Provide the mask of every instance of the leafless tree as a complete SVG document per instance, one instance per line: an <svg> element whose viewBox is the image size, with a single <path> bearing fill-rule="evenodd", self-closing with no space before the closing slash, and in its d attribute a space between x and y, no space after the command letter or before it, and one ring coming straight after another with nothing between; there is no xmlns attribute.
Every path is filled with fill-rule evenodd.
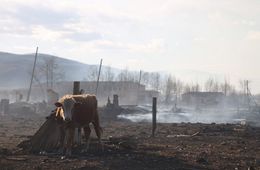
<svg viewBox="0 0 260 170"><path fill-rule="evenodd" d="M241 91L240 89L241 94L246 95L248 94L249 85L249 81L247 80L239 80L239 84Z"/></svg>
<svg viewBox="0 0 260 170"><path fill-rule="evenodd" d="M40 84L43 82L47 83L46 84L46 88L53 88L54 83L59 81L63 80L65 76L64 72L59 66L54 57L50 57L52 58L45 58L42 63L38 63L38 67L37 65L34 76L34 80Z"/></svg>
<svg viewBox="0 0 260 170"><path fill-rule="evenodd" d="M181 95L182 94L184 89L184 85L182 81L178 79L176 82L176 88L177 86L176 90L175 94L176 92L176 98L177 96L176 100L180 99Z"/></svg>
<svg viewBox="0 0 260 170"><path fill-rule="evenodd" d="M191 92L200 92L201 91L201 87L198 83L194 83L196 84L193 84L190 86Z"/></svg>
<svg viewBox="0 0 260 170"><path fill-rule="evenodd" d="M113 81L115 77L115 74L112 70L110 66L106 66L108 67L104 68L104 72L103 70L104 76L104 81Z"/></svg>
<svg viewBox="0 0 260 170"><path fill-rule="evenodd" d="M175 88L174 77L173 79L172 75L169 75L166 80L165 89L165 102L166 104L170 104L170 102L172 98L173 93Z"/></svg>
<svg viewBox="0 0 260 170"><path fill-rule="evenodd" d="M129 72L128 68L126 68L120 72L117 76L117 80L120 81L124 82L122 81L128 81Z"/></svg>
<svg viewBox="0 0 260 170"><path fill-rule="evenodd" d="M189 84L185 84L183 88L183 93L187 93L191 92L191 86Z"/></svg>
<svg viewBox="0 0 260 170"><path fill-rule="evenodd" d="M135 71L129 71L127 67L119 73L116 78L117 81L123 81L121 82L126 81L138 82L139 80L139 76L140 76L139 72Z"/></svg>
<svg viewBox="0 0 260 170"><path fill-rule="evenodd" d="M98 75L98 66L92 66L94 67L90 67L88 76L86 78L87 81L97 81Z"/></svg>
<svg viewBox="0 0 260 170"><path fill-rule="evenodd" d="M205 87L204 85L205 91L210 92L214 91L213 90L214 84L214 79L210 78L205 82Z"/></svg>
<svg viewBox="0 0 260 170"><path fill-rule="evenodd" d="M148 72L142 72L142 73L141 77L142 75L141 80L141 84L143 84L147 87L151 86L150 85L150 73Z"/></svg>
<svg viewBox="0 0 260 170"><path fill-rule="evenodd" d="M224 83L223 82L220 86L220 91L224 93L225 96L227 96L235 92L236 91L234 85L233 87L227 79L226 80L225 78Z"/></svg>
<svg viewBox="0 0 260 170"><path fill-rule="evenodd" d="M220 88L220 86L217 80L213 79L214 78L209 78L205 83L205 88L204 86L205 90L205 91L210 92L219 92Z"/></svg>
<svg viewBox="0 0 260 170"><path fill-rule="evenodd" d="M151 76L151 85L154 90L159 91L159 89L161 85L161 77L160 73L156 72L152 72L150 78Z"/></svg>

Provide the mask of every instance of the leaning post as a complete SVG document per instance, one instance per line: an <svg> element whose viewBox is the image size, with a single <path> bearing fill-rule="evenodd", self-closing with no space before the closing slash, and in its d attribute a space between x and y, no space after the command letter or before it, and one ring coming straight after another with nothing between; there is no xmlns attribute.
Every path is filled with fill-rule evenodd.
<svg viewBox="0 0 260 170"><path fill-rule="evenodd" d="M33 67L31 78L29 90L28 92L26 101L29 102L31 92L32 86L34 75L37 58L38 52L38 48L37 46L36 50L34 62Z"/></svg>
<svg viewBox="0 0 260 170"><path fill-rule="evenodd" d="M155 97L153 97L152 113L152 137L156 136L155 135L156 125L157 127L156 123L156 119L157 109L157 98Z"/></svg>

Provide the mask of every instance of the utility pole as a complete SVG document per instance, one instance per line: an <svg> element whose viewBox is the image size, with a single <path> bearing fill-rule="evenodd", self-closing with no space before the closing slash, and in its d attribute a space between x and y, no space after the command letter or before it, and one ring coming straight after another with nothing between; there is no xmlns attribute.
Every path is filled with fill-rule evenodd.
<svg viewBox="0 0 260 170"><path fill-rule="evenodd" d="M155 131L157 127L157 117L156 119L157 111L157 98L155 97L153 97L152 110L152 137L156 136L155 135Z"/></svg>
<svg viewBox="0 0 260 170"><path fill-rule="evenodd" d="M246 96L249 96L249 81L247 80L245 80L246 88Z"/></svg>
<svg viewBox="0 0 260 170"><path fill-rule="evenodd" d="M227 80L225 78L224 91L224 95L227 96Z"/></svg>
<svg viewBox="0 0 260 170"><path fill-rule="evenodd" d="M38 51L38 47L37 46L36 50L34 63L33 68L31 79L30 85L27 97L27 100L26 101L28 102L30 98L31 91L33 79L34 75L35 69L37 58Z"/></svg>
<svg viewBox="0 0 260 170"><path fill-rule="evenodd" d="M102 63L103 59L101 59L99 69L98 75L96 89L95 94L97 97L98 88L100 75L101 71Z"/></svg>
<svg viewBox="0 0 260 170"><path fill-rule="evenodd" d="M139 82L139 86L140 86L142 74L142 71L140 69L139 79L138 84Z"/></svg>
<svg viewBox="0 0 260 170"><path fill-rule="evenodd" d="M139 79L138 83L137 96L137 105L138 105L140 98L139 99L140 95L140 91L141 83L142 72L140 69Z"/></svg>
<svg viewBox="0 0 260 170"><path fill-rule="evenodd" d="M245 86L246 94L247 106L250 107L250 95L249 97L250 93L249 86L249 81L247 80L245 80Z"/></svg>
<svg viewBox="0 0 260 170"><path fill-rule="evenodd" d="M50 74L51 78L50 76L51 85L51 89L53 89L54 73L53 69L54 71L54 56L50 61L50 65L51 63L50 68L50 72L51 76Z"/></svg>
<svg viewBox="0 0 260 170"><path fill-rule="evenodd" d="M49 87L49 64L47 62L46 67L46 89L50 88Z"/></svg>

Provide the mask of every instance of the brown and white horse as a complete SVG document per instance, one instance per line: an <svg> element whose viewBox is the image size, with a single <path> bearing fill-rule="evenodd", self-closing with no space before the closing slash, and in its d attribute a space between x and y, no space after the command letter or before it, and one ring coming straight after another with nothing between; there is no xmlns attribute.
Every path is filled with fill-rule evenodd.
<svg viewBox="0 0 260 170"><path fill-rule="evenodd" d="M97 100L95 95L84 94L82 95L66 95L64 96L57 102L55 104L57 108L56 116L58 117L62 117L63 121L61 137L61 147L62 145L61 151L66 151L66 155L71 155L71 150L73 143L75 128L84 128L84 131L86 139L87 144L86 149L87 150L89 146L89 142L91 130L89 126L91 122L94 126L94 128L100 144L103 150L103 147L101 141L102 128L100 126L99 117L97 107Z"/></svg>

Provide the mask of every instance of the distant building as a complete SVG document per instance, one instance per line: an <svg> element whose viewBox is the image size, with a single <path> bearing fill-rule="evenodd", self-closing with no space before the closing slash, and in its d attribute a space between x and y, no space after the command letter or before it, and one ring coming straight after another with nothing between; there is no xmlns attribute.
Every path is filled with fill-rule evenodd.
<svg viewBox="0 0 260 170"><path fill-rule="evenodd" d="M113 97L113 95L118 95L118 99L119 105L131 105L144 104L149 103L150 105L152 101L152 97L159 97L159 91L150 90L146 90L145 85L130 81L100 81L98 86L98 90L97 95L99 105L105 105L107 102L108 96L111 100ZM73 94L73 81L64 81L62 82L58 82L54 84L52 89L46 89L46 84L36 85L32 86L31 97L30 96L31 102L37 103L35 102L42 102L44 99L50 105L54 105L58 97L61 97L66 94ZM95 94L97 85L95 81L80 81L80 88L82 92L89 94ZM22 95L26 95L29 89L17 89ZM9 94L9 96L15 96L15 92L14 94Z"/></svg>
<svg viewBox="0 0 260 170"><path fill-rule="evenodd" d="M97 96L99 104L104 105L108 102L107 101L108 97L113 98L113 95L116 94L118 95L120 105L135 105L150 102L152 97L157 97L159 96L159 92L145 89L145 85L130 81L101 81L100 83L99 81ZM54 91L55 91L60 95L58 96L62 96L65 94L71 94L72 92L73 86L73 82L60 82L54 85ZM80 89L83 89L85 93L94 94L95 94L96 90L96 82L92 81L81 81L80 84Z"/></svg>
<svg viewBox="0 0 260 170"><path fill-rule="evenodd" d="M160 95L160 92L155 90L143 90L145 91L140 91L139 96L139 102L142 103L150 103L151 105L152 99L153 97L157 97L157 99Z"/></svg>
<svg viewBox="0 0 260 170"><path fill-rule="evenodd" d="M188 105L205 106L215 106L219 105L223 101L224 95L224 93L220 92L187 92L189 93L184 93L182 96L182 103Z"/></svg>

